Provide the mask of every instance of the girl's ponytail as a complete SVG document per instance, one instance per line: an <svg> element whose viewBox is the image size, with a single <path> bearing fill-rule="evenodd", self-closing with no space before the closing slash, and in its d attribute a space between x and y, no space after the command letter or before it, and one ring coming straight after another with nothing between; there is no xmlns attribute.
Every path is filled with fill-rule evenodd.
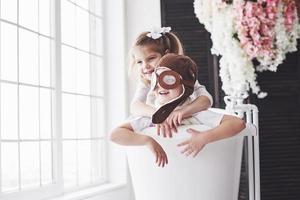
<svg viewBox="0 0 300 200"><path fill-rule="evenodd" d="M162 38L166 37L165 38L170 41L167 42L169 43L169 44L165 46L169 46L168 51L168 53L173 53L181 55L185 54L184 53L183 46L178 37L174 33L170 32L167 33L166 32Z"/></svg>

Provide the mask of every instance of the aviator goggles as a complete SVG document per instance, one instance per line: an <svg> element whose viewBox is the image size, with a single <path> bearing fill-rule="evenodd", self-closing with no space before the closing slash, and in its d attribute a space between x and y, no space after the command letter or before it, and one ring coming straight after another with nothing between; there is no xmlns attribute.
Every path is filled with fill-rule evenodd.
<svg viewBox="0 0 300 200"><path fill-rule="evenodd" d="M151 79L151 88L152 92L156 87L158 83L162 88L167 89L173 89L182 84L182 77L176 72L166 67L160 66L162 67L157 67L152 74Z"/></svg>

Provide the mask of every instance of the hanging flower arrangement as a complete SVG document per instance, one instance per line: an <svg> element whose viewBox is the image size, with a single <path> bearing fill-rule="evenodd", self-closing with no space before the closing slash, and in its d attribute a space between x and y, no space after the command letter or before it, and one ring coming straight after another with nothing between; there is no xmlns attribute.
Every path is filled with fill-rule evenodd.
<svg viewBox="0 0 300 200"><path fill-rule="evenodd" d="M256 71L262 71L267 70L272 71L276 71L279 64L283 62L286 57L286 54L297 50L297 39L300 38L300 25L297 11L296 0L223 0L195 0L194 5L196 15L200 21L210 33L213 45L211 51L214 54L222 56L220 60L220 76L223 84L222 88L227 95L234 96L241 96L250 91L255 94L260 98L264 98L268 93L262 92L256 81Z"/></svg>

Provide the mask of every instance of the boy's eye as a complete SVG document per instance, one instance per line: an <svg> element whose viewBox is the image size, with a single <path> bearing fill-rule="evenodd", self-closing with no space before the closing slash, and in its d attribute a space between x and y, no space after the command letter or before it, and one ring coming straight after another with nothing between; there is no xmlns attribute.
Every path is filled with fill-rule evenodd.
<svg viewBox="0 0 300 200"><path fill-rule="evenodd" d="M142 61L138 61L136 62L138 65L142 64Z"/></svg>

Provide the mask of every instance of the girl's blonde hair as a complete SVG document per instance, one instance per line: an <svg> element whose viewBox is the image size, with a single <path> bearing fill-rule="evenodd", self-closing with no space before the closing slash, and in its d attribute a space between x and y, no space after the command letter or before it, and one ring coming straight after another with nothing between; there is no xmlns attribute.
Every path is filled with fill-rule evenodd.
<svg viewBox="0 0 300 200"><path fill-rule="evenodd" d="M146 84L149 84L149 80L145 79L142 77L137 73L137 69L135 67L135 57L133 52L136 47L143 47L147 46L153 50L154 51L159 53L163 56L167 53L173 53L181 55L185 54L184 53L183 46L180 40L176 34L172 32L163 33L162 36L156 39L150 37L146 35L151 32L147 31L147 32L143 32L139 35L131 48L129 58L129 72L128 70L129 75L135 74L138 77Z"/></svg>

